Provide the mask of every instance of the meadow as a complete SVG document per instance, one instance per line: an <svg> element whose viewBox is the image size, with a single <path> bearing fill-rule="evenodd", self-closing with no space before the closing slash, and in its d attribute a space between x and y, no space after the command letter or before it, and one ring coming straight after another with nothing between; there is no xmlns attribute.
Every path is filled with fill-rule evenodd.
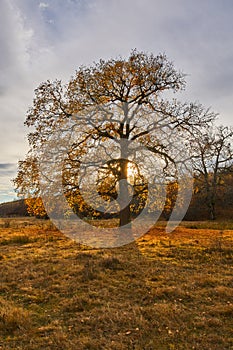
<svg viewBox="0 0 233 350"><path fill-rule="evenodd" d="M109 249L92 249L81 245L64 237L48 220L37 220L33 218L17 218L13 219L0 219L0 349L28 350L41 349L86 350L172 350L187 349L218 350L233 349L233 222L184 222L172 234L166 234L164 229L165 223L159 223L136 242L119 248Z"/></svg>

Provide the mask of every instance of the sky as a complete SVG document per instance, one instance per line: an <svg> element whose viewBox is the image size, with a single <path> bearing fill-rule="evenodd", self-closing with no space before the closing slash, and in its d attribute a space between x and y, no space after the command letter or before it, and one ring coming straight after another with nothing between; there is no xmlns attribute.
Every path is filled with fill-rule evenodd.
<svg viewBox="0 0 233 350"><path fill-rule="evenodd" d="M28 130L24 123L27 110L32 104L35 89L42 81L60 79L66 83L80 65L89 65L102 58L107 59L119 56L127 57L133 48L155 54L165 53L169 60L173 61L176 68L187 74L186 78L187 84L186 90L182 94L182 99L199 102L219 114L218 124L232 125L233 95L233 47L232 43L233 27L233 0L227 0L62 0L0 0L0 116L0 202L14 200L16 196L11 179L16 176L18 160L23 160L28 150L27 137Z"/></svg>

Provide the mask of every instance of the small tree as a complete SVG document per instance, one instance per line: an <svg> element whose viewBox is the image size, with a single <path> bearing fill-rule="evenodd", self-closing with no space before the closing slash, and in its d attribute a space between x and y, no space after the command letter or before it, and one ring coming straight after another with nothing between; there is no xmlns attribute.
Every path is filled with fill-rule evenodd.
<svg viewBox="0 0 233 350"><path fill-rule="evenodd" d="M59 161L59 153L55 139L50 136L59 131L60 145L69 137L68 128L73 133L68 147L63 176L64 191L73 201L75 192L80 191L81 185L79 180L81 171L81 158L86 153L86 166L90 168L97 165L103 168L101 161L102 156L98 155L97 159L93 159L93 153L100 145L102 154L112 153L112 160L116 158L118 166L117 180L119 184L118 195L120 226L128 225L131 220L131 212L136 205L131 196L128 183L129 177L128 163L134 161L135 155L142 147L159 159L160 164L169 180L174 176L175 158L174 144L178 136L185 138L188 130L206 125L213 119L214 115L199 104L187 103L182 103L174 99L169 101L162 98L164 91L171 91L176 92L185 88L184 74L177 71L172 62L168 61L165 55L155 56L133 50L127 60L119 58L106 61L102 60L91 67L80 67L67 85L62 85L61 81L47 82L41 84L35 91L35 96L32 107L28 111L25 124L34 129L29 135L30 152L33 156L35 161L40 159L43 146L47 142L53 140L51 153L58 153L56 161ZM27 171L28 165L27 160L19 163L19 173L27 176L19 176L14 180L19 193L31 193L31 182L35 187L34 194L40 195L36 172L34 168L30 176ZM137 192L136 187L146 194L144 185L133 182L133 190ZM146 164L149 160L149 156L141 159L141 164ZM85 176L83 176L86 188L91 189ZM113 195L116 188L108 191L108 196ZM131 148L131 143L137 143L137 148ZM108 181L102 181L102 191ZM180 144L178 148L182 149L184 144ZM51 187L54 182L51 178ZM141 204L146 201L141 199ZM138 173L139 177L143 175Z"/></svg>
<svg viewBox="0 0 233 350"><path fill-rule="evenodd" d="M200 128L196 130L194 139L192 141L192 145L194 153L193 164L197 187L195 191L204 193L204 197L209 211L209 216L211 220L216 220L216 202L218 191L220 191L222 182L221 179L223 174L232 168L233 160L233 131L231 127L223 126L216 127Z"/></svg>

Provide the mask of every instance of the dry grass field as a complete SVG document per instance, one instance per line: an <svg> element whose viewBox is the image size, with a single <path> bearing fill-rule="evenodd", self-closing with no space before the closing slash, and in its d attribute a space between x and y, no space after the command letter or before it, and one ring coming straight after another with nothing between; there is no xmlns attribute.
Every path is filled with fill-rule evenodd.
<svg viewBox="0 0 233 350"><path fill-rule="evenodd" d="M135 243L117 249L89 249L70 240L57 231L49 222L30 219L0 219L0 349L29 350L37 349L112 350L177 350L181 349L212 350L233 349L233 223L185 223L171 234L166 234L162 223L156 227Z"/></svg>

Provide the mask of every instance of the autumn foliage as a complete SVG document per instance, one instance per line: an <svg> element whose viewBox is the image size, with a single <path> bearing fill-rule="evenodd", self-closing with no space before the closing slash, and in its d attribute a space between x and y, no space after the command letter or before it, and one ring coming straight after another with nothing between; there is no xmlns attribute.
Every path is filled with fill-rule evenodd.
<svg viewBox="0 0 233 350"><path fill-rule="evenodd" d="M210 199L206 205L213 205L216 195L216 181L208 188L207 174L211 171L210 163L211 153L219 151L213 179L219 178L219 170L232 164L232 147L225 144L232 140L232 130L222 128L218 138L213 140L215 131L206 139L206 131L212 128L216 115L198 103L184 103L174 99L165 99L164 91L178 92L185 88L185 75L177 70L165 55L160 54L156 56L133 50L128 59L118 58L105 61L101 60L90 67L81 66L66 85L59 80L42 82L36 90L32 106L28 111L25 123L31 130L28 136L30 150L24 161L20 161L18 174L14 182L19 195L26 198L30 214L45 217L42 199L48 196L50 207L59 212L59 203L61 196L65 196L70 208L65 212L61 211L61 215L69 215L69 209L81 216L105 217L107 207L114 205L122 226L130 223L133 217L142 211L147 203L149 185L153 182L165 183L167 191L164 212L166 217L170 216L179 188L179 163L194 159L194 174L184 174L200 179L204 177L206 196ZM147 210L159 208L161 202L158 187L157 194ZM131 162L136 164L133 178L126 165ZM101 211L101 200L106 201L106 208ZM105 161L110 154L111 162ZM113 166L115 160L118 167ZM162 169L156 174L157 168ZM63 164L60 168L56 164ZM85 171L82 169L85 162ZM213 145L208 148L212 141Z"/></svg>

